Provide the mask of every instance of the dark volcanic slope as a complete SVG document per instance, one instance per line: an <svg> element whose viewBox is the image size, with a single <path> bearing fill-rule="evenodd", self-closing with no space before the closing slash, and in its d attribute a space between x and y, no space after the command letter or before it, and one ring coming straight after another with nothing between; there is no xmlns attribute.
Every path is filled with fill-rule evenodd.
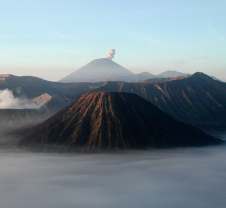
<svg viewBox="0 0 226 208"><path fill-rule="evenodd" d="M22 77L12 75L8 74L10 75L0 75L0 90L8 89L13 91L14 96L19 97L23 95L24 95L29 98L32 99L45 93L58 95L79 95L86 92L89 92L90 90L102 85L102 83L63 83L47 81L36 77L28 76L20 76Z"/></svg>
<svg viewBox="0 0 226 208"><path fill-rule="evenodd" d="M46 119L50 117L54 113L40 109L0 109L0 134L2 133L6 133L16 129L22 128L26 128L33 125L37 124L44 121Z"/></svg>
<svg viewBox="0 0 226 208"><path fill-rule="evenodd" d="M166 78L152 78L142 81L142 83L154 84L163 83L164 83L177 80L181 80L192 76L193 75L187 75L185 76L181 76Z"/></svg>
<svg viewBox="0 0 226 208"><path fill-rule="evenodd" d="M204 145L220 142L195 128L182 123L176 120L164 113L156 107L137 95L128 93L98 92L96 93L88 93L83 95L77 100L43 123L33 128L19 144L24 145L36 146L40 144L58 144L72 147L75 146L80 146L88 148L132 148L155 147L166 147L189 146Z"/></svg>
<svg viewBox="0 0 226 208"><path fill-rule="evenodd" d="M47 112L52 112L53 114L60 110L72 102L72 99L67 98L66 96L60 95L50 95L46 93L42 95L33 99L33 103L34 102L39 105L41 105L40 110L45 110Z"/></svg>
<svg viewBox="0 0 226 208"><path fill-rule="evenodd" d="M53 95L45 94L44 94L40 96L33 99L33 102L40 106L40 108L38 109L0 109L0 133L4 133L9 132L16 129L22 128L26 128L42 122L53 115L60 110L73 101L64 96Z"/></svg>
<svg viewBox="0 0 226 208"><path fill-rule="evenodd" d="M143 72L141 73L135 74L131 76L127 77L123 80L121 81L132 82L139 82L149 79L157 78L159 77L148 72Z"/></svg>
<svg viewBox="0 0 226 208"><path fill-rule="evenodd" d="M145 83L135 83L113 82L109 82L95 91L131 92L139 95L158 107L165 112L180 121L205 129L226 130L226 83L221 82L213 80L212 78L202 73L195 73L195 74L187 78L181 80L177 80L164 83L153 84Z"/></svg>

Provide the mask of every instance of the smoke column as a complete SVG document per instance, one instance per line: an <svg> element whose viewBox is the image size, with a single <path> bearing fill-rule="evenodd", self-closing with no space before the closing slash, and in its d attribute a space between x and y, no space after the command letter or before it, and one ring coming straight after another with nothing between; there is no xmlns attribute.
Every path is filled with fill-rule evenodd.
<svg viewBox="0 0 226 208"><path fill-rule="evenodd" d="M105 58L112 59L114 58L115 53L115 49L110 49L108 53Z"/></svg>
<svg viewBox="0 0 226 208"><path fill-rule="evenodd" d="M25 98L15 98L11 90L6 89L4 90L0 90L0 109L36 109L40 107L32 101Z"/></svg>

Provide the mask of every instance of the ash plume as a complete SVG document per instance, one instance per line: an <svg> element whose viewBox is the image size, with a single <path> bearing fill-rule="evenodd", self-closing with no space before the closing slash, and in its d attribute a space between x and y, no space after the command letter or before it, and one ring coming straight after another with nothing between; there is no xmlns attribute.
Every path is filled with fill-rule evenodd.
<svg viewBox="0 0 226 208"><path fill-rule="evenodd" d="M105 58L112 59L114 58L115 53L115 49L110 49L108 53Z"/></svg>
<svg viewBox="0 0 226 208"><path fill-rule="evenodd" d="M26 98L18 98L14 97L13 92L8 89L4 89L6 90L0 90L0 109L36 109L40 107L40 106L33 102L34 101L29 100Z"/></svg>

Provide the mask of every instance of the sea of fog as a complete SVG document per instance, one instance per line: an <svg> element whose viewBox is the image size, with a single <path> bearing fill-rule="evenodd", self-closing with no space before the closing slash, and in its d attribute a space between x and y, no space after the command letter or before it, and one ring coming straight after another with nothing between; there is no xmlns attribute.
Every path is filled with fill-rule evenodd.
<svg viewBox="0 0 226 208"><path fill-rule="evenodd" d="M18 150L0 150L0 208L84 208L142 208L226 208L226 145L213 147L177 149L123 152L104 154L72 154L38 153L26 152Z"/></svg>

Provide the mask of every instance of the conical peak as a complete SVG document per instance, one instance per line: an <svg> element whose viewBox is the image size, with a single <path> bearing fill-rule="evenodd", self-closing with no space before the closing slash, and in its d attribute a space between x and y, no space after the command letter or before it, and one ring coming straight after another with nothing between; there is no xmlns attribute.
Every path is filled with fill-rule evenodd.
<svg viewBox="0 0 226 208"><path fill-rule="evenodd" d="M78 99L55 115L38 126L31 129L21 142L22 145L26 144L30 145L47 144L55 144L72 147L79 147L91 149L96 148L132 148L155 147L186 146L204 145L213 142L212 138L195 128L191 127L179 122L167 115L150 103L137 95L130 93L107 92L103 91L99 92L87 93L83 95Z"/></svg>
<svg viewBox="0 0 226 208"><path fill-rule="evenodd" d="M106 58L102 58L100 59L95 59L71 74L61 80L61 82L93 82L106 81L110 81L121 80L127 77L134 75L134 73L123 67L110 59Z"/></svg>
<svg viewBox="0 0 226 208"><path fill-rule="evenodd" d="M209 76L201 72L197 72L195 73L190 77L191 79L199 81L199 82L204 81L213 81L213 79Z"/></svg>
<svg viewBox="0 0 226 208"><path fill-rule="evenodd" d="M99 66L108 67L120 67L125 68L121 66L112 60L107 58L101 58L99 59L94 59L94 60L90 62L86 65L84 66L90 66L88 65L94 66L101 67Z"/></svg>
<svg viewBox="0 0 226 208"><path fill-rule="evenodd" d="M95 59L92 61L98 61L101 62L99 61L106 62L115 62L113 60L106 58L98 58L100 59Z"/></svg>
<svg viewBox="0 0 226 208"><path fill-rule="evenodd" d="M95 59L88 63L87 65L93 63L97 64L98 63L112 63L112 62L116 63L110 59L105 58L101 58L99 59Z"/></svg>

